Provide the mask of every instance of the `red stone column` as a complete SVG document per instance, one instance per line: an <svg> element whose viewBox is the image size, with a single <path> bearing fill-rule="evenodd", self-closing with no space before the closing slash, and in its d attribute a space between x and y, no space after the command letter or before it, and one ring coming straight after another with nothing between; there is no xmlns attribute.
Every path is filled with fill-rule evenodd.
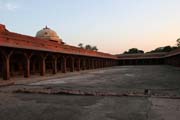
<svg viewBox="0 0 180 120"><path fill-rule="evenodd" d="M10 58L7 56L5 56L3 62L3 79L5 80L9 80L10 78Z"/></svg>
<svg viewBox="0 0 180 120"><path fill-rule="evenodd" d="M32 53L30 52L26 52L24 53L25 59L25 68L24 77L28 77L26 78L30 77L30 59L32 55Z"/></svg>
<svg viewBox="0 0 180 120"><path fill-rule="evenodd" d="M113 65L113 60L111 60L111 68Z"/></svg>
<svg viewBox="0 0 180 120"><path fill-rule="evenodd" d="M98 64L98 68L100 68L100 60L98 58L97 62Z"/></svg>
<svg viewBox="0 0 180 120"><path fill-rule="evenodd" d="M57 58L55 56L53 59L53 66L52 64L53 70L53 74L56 74L57 72Z"/></svg>
<svg viewBox="0 0 180 120"><path fill-rule="evenodd" d="M107 60L107 61L107 65L109 68L110 64L109 60Z"/></svg>
<svg viewBox="0 0 180 120"><path fill-rule="evenodd" d="M92 69L91 60L91 58L89 58L88 63L89 69Z"/></svg>
<svg viewBox="0 0 180 120"><path fill-rule="evenodd" d="M46 69L45 57L43 57L41 58L40 67L40 75L43 76L45 75Z"/></svg>
<svg viewBox="0 0 180 120"><path fill-rule="evenodd" d="M10 78L10 56L12 55L13 51L14 50L0 50L1 54L2 52L3 66L3 79L5 80L9 80Z"/></svg>
<svg viewBox="0 0 180 120"><path fill-rule="evenodd" d="M98 68L98 59L96 59L96 68Z"/></svg>
<svg viewBox="0 0 180 120"><path fill-rule="evenodd" d="M86 69L89 69L89 61L90 60L86 59L86 65L85 63Z"/></svg>
<svg viewBox="0 0 180 120"><path fill-rule="evenodd" d="M71 60L70 64L71 64L70 68L70 72L74 72L74 58L72 57L71 56Z"/></svg>
<svg viewBox="0 0 180 120"><path fill-rule="evenodd" d="M103 63L101 59L100 62L100 68L103 68Z"/></svg>
<svg viewBox="0 0 180 120"><path fill-rule="evenodd" d="M96 60L94 58L93 63L94 69L96 69Z"/></svg>
<svg viewBox="0 0 180 120"><path fill-rule="evenodd" d="M101 67L100 66L100 63L98 58L97 60L97 68Z"/></svg>
<svg viewBox="0 0 180 120"><path fill-rule="evenodd" d="M26 57L25 66L25 70L24 77L30 77L30 58L28 57Z"/></svg>
<svg viewBox="0 0 180 120"><path fill-rule="evenodd" d="M66 73L67 72L66 61L66 57L64 56L63 55L61 65L62 69L61 67L62 73Z"/></svg>
<svg viewBox="0 0 180 120"><path fill-rule="evenodd" d="M99 64L98 67L101 68L101 60L99 58L98 63Z"/></svg>
<svg viewBox="0 0 180 120"><path fill-rule="evenodd" d="M92 58L91 61L91 68L94 69L94 63Z"/></svg>
<svg viewBox="0 0 180 120"><path fill-rule="evenodd" d="M86 59L84 57L83 62L83 70L86 70L86 66L87 68L86 63Z"/></svg>
<svg viewBox="0 0 180 120"><path fill-rule="evenodd" d="M102 60L103 64L103 69L105 66L105 62L106 61Z"/></svg>
<svg viewBox="0 0 180 120"><path fill-rule="evenodd" d="M80 58L77 58L77 63L76 61L77 65L77 71L80 71Z"/></svg>
<svg viewBox="0 0 180 120"><path fill-rule="evenodd" d="M36 67L34 61L32 63L32 73L34 74L36 71Z"/></svg>

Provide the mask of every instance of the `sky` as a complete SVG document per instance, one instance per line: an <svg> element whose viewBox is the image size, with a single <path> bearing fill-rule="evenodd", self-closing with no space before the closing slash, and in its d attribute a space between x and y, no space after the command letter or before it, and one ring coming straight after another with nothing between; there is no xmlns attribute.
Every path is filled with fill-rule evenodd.
<svg viewBox="0 0 180 120"><path fill-rule="evenodd" d="M66 44L77 46L79 43L88 44L95 46L102 52L107 52L113 54L117 54L122 53L130 48L136 48L141 49L147 52L158 47L169 45L173 46L176 45L176 39L180 37L180 0L0 0L0 24L5 24L8 30L15 32L32 36L35 36L37 31L47 26L56 31Z"/></svg>

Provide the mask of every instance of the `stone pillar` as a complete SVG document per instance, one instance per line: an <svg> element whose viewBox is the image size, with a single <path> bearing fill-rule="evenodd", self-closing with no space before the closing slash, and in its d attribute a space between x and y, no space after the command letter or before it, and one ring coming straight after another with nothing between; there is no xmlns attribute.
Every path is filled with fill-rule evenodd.
<svg viewBox="0 0 180 120"><path fill-rule="evenodd" d="M103 67L107 67L105 65L105 60L103 60Z"/></svg>
<svg viewBox="0 0 180 120"><path fill-rule="evenodd" d="M3 79L5 80L9 80L10 78L10 58L7 56L6 56L3 61Z"/></svg>
<svg viewBox="0 0 180 120"><path fill-rule="evenodd" d="M33 61L32 64L32 73L34 74L36 71L36 67L34 62L36 61Z"/></svg>
<svg viewBox="0 0 180 120"><path fill-rule="evenodd" d="M55 57L54 56L52 64L53 70L53 74L56 74L57 72L57 58Z"/></svg>
<svg viewBox="0 0 180 120"><path fill-rule="evenodd" d="M29 76L30 78L30 61L32 54L31 52L26 52L25 54L24 52L25 60L25 68L24 77L28 78Z"/></svg>
<svg viewBox="0 0 180 120"><path fill-rule="evenodd" d="M43 57L42 56L40 63L40 75L43 76L45 75L46 70L46 66L45 59L47 58Z"/></svg>
<svg viewBox="0 0 180 120"><path fill-rule="evenodd" d="M2 77L3 75L3 80L9 80L10 78L10 56L12 55L13 51L12 50L8 51L9 50L5 51L7 50L1 50L0 52L2 53L3 67L3 71L2 69L3 74Z"/></svg>
<svg viewBox="0 0 180 120"><path fill-rule="evenodd" d="M91 61L91 68L94 69L94 63L92 58Z"/></svg>
<svg viewBox="0 0 180 120"><path fill-rule="evenodd" d="M96 62L94 58L93 63L94 69L96 69Z"/></svg>
<svg viewBox="0 0 180 120"><path fill-rule="evenodd" d="M104 61L100 60L100 67L103 68L103 62Z"/></svg>
<svg viewBox="0 0 180 120"><path fill-rule="evenodd" d="M97 60L98 64L98 68L100 68L100 60L99 59Z"/></svg>
<svg viewBox="0 0 180 120"><path fill-rule="evenodd" d="M24 77L28 77L26 78L30 77L30 58L28 57L26 57L25 66L25 70Z"/></svg>
<svg viewBox="0 0 180 120"><path fill-rule="evenodd" d="M108 60L106 60L106 67L108 67Z"/></svg>
<svg viewBox="0 0 180 120"><path fill-rule="evenodd" d="M86 65L85 63L86 69L89 69L89 62L87 58L86 60Z"/></svg>
<svg viewBox="0 0 180 120"><path fill-rule="evenodd" d="M91 61L91 57L88 61L89 63L89 69L92 69Z"/></svg>
<svg viewBox="0 0 180 120"><path fill-rule="evenodd" d="M87 69L86 62L87 62L85 58L83 61L83 67L85 71Z"/></svg>
<svg viewBox="0 0 180 120"><path fill-rule="evenodd" d="M88 69L91 69L91 62L89 57L88 62Z"/></svg>
<svg viewBox="0 0 180 120"><path fill-rule="evenodd" d="M98 58L97 61L97 67L100 68L100 62Z"/></svg>
<svg viewBox="0 0 180 120"><path fill-rule="evenodd" d="M99 68L99 63L97 58L96 63L97 68Z"/></svg>
<svg viewBox="0 0 180 120"><path fill-rule="evenodd" d="M99 66L100 69L101 67L101 60L98 60Z"/></svg>
<svg viewBox="0 0 180 120"><path fill-rule="evenodd" d="M70 72L74 72L74 58L72 56L71 59L70 66L71 64L70 68Z"/></svg>
<svg viewBox="0 0 180 120"><path fill-rule="evenodd" d="M81 67L80 69L80 58L77 58L77 63L76 61L77 65L77 71L80 71Z"/></svg>
<svg viewBox="0 0 180 120"><path fill-rule="evenodd" d="M61 65L62 69L61 67L62 73L66 73L67 72L66 61L66 57L64 56L63 55Z"/></svg>

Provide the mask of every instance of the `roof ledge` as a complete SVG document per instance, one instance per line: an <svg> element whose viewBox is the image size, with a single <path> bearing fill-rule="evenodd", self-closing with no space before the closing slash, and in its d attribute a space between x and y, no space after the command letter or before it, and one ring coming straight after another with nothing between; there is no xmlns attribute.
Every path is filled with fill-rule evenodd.
<svg viewBox="0 0 180 120"><path fill-rule="evenodd" d="M7 30L5 25L1 24L0 25L0 32L6 32Z"/></svg>

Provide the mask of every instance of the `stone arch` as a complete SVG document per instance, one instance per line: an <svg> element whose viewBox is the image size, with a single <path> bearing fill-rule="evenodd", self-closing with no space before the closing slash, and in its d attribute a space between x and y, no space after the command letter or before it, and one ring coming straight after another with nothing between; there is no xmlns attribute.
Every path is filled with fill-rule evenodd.
<svg viewBox="0 0 180 120"><path fill-rule="evenodd" d="M66 63L67 71L72 72L74 71L74 57L72 56L67 56L66 59Z"/></svg>
<svg viewBox="0 0 180 120"><path fill-rule="evenodd" d="M35 75L35 74L39 74L40 72L41 56L37 54L35 54L31 56L30 61L30 74Z"/></svg>
<svg viewBox="0 0 180 120"><path fill-rule="evenodd" d="M45 60L46 68L46 73L53 73L53 61L54 59L52 55L48 55Z"/></svg>
<svg viewBox="0 0 180 120"><path fill-rule="evenodd" d="M74 67L76 71L80 71L81 70L80 65L80 59L77 55L75 58L74 56Z"/></svg>
<svg viewBox="0 0 180 120"><path fill-rule="evenodd" d="M25 69L26 63L26 57L24 53L16 51L16 52L13 53L10 57L10 76L13 77L20 76L24 76L25 72L26 67Z"/></svg>
<svg viewBox="0 0 180 120"><path fill-rule="evenodd" d="M62 68L63 56L58 56L57 59L57 72L62 72Z"/></svg>

